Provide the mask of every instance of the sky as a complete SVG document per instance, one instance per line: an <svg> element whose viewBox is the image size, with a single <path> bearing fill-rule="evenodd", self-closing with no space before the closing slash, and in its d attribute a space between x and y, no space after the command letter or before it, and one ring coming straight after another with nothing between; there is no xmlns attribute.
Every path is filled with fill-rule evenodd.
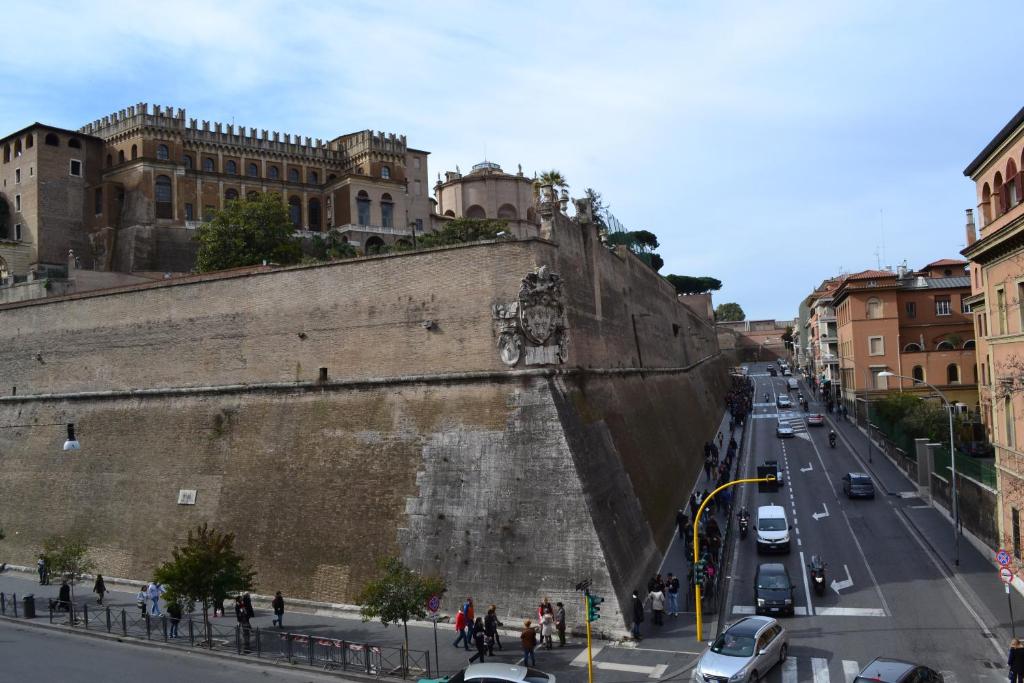
<svg viewBox="0 0 1024 683"><path fill-rule="evenodd" d="M573 197L596 188L621 224L658 235L665 274L708 275L723 280L714 302L738 301L749 318L794 318L800 300L826 277L904 262L913 268L954 256L965 246L964 209L976 206L974 186L961 172L1024 103L1019 95L1019 24L1005 2L834 1L514 2L260 2L56 2L36 0L5 7L5 42L0 52L0 132L12 132L36 121L71 129L141 101L186 108L188 117L322 138L368 128L406 135L410 146L428 151L431 176L487 160L531 174L555 167L567 178Z"/></svg>

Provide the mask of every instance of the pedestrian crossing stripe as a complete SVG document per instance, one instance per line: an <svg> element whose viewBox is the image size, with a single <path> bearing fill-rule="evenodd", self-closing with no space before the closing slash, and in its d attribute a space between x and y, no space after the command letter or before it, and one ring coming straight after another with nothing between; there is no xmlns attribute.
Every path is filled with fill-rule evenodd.
<svg viewBox="0 0 1024 683"><path fill-rule="evenodd" d="M816 607L813 613L817 616L848 617L883 617L887 616L884 609L878 608L834 607ZM733 614L752 615L756 613L755 607L751 605L735 605L733 608ZM808 612L806 606L795 606L795 616L807 616Z"/></svg>
<svg viewBox="0 0 1024 683"><path fill-rule="evenodd" d="M800 668L807 669L807 664L802 665L797 662L804 662L805 658L789 656L781 666L781 683L796 683L800 680L816 683L830 683L831 678L829 671L829 660L822 658L810 658L809 664L810 668L810 677L805 674L802 679L798 673ZM841 663L842 671L842 682L851 683L862 670L857 661L843 659Z"/></svg>

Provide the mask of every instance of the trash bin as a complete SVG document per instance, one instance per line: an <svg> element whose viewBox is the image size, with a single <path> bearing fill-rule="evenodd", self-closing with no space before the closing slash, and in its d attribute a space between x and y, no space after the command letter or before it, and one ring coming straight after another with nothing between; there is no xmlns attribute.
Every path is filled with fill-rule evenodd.
<svg viewBox="0 0 1024 683"><path fill-rule="evenodd" d="M23 597L23 617L27 619L32 619L36 617L35 603L33 593Z"/></svg>

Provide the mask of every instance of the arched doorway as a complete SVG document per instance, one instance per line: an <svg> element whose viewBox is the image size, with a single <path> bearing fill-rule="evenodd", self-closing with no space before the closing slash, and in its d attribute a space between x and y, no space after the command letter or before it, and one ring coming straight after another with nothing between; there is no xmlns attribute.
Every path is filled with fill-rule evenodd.
<svg viewBox="0 0 1024 683"><path fill-rule="evenodd" d="M385 244L382 238L375 236L370 236L365 243L365 252L367 255L380 253L384 250Z"/></svg>

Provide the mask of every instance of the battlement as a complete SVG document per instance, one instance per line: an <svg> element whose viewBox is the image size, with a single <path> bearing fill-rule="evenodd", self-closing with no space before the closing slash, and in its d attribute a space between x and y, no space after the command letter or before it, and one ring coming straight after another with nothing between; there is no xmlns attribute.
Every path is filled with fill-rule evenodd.
<svg viewBox="0 0 1024 683"><path fill-rule="evenodd" d="M336 137L331 143L332 147L341 150L345 150L348 156L352 157L373 152L398 155L404 155L407 149L406 136L381 131L375 132L369 129Z"/></svg>

